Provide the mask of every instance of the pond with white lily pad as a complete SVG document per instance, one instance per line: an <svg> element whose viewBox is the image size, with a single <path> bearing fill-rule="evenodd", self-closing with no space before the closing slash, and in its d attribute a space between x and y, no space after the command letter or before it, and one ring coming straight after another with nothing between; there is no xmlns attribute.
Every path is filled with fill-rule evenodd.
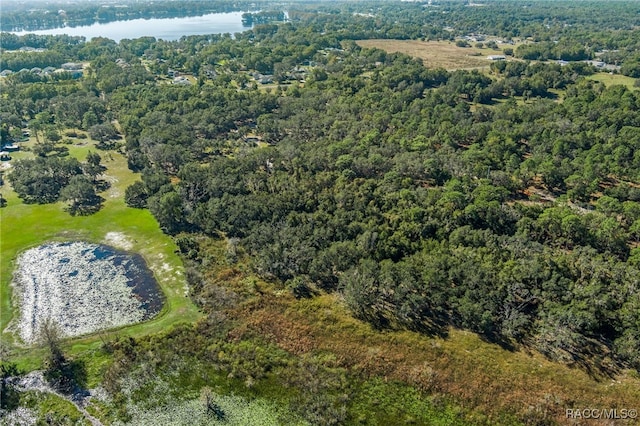
<svg viewBox="0 0 640 426"><path fill-rule="evenodd" d="M40 328L45 321L49 320L55 323L64 337L73 337L141 322L153 317L162 309L164 297L152 273L148 268L142 256L117 250L108 246L84 242L65 242L61 243L48 243L25 251L17 257L16 269L12 283L14 298L18 313L8 328L28 344L37 342Z"/></svg>

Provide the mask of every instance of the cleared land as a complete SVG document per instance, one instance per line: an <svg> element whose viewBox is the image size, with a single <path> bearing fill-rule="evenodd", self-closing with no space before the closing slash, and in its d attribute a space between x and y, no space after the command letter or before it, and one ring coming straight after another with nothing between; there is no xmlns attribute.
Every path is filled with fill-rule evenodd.
<svg viewBox="0 0 640 426"><path fill-rule="evenodd" d="M83 162L89 151L97 152L103 157L103 163L107 168L105 179L111 182L111 188L100 194L105 200L101 210L90 216L72 216L64 210L64 203L46 204L25 204L19 199L6 180L1 192L8 202L8 206L0 210L0 329L4 330L13 316L10 283L18 254L27 249L51 241L64 241L81 240L98 244L102 243L141 254L154 274L166 297L165 309L154 320L117 330L119 335L142 335L163 330L176 322L193 321L201 316L187 296L182 262L175 252L177 248L171 238L163 233L155 219L148 210L130 208L123 202L125 188L140 178L128 169L126 159L122 154L114 151L98 151L93 142L75 141L73 145L68 145L70 154ZM42 358L38 351L14 348L21 353L20 364L37 368ZM73 351L100 345L100 337L94 335L73 341ZM13 346L13 336L2 332L1 337L3 346ZM17 159L31 157L33 153L21 151L12 154L14 163Z"/></svg>
<svg viewBox="0 0 640 426"><path fill-rule="evenodd" d="M390 53L398 52L422 59L426 68L443 68L447 70L488 67L491 61L486 58L490 55L497 55L502 54L502 51L485 48L466 47L466 48L456 46L454 42L423 41L415 40L397 40L375 39L373 40L363 40L357 41L358 45L364 48L378 48Z"/></svg>
<svg viewBox="0 0 640 426"><path fill-rule="evenodd" d="M637 79L619 74L602 73L598 73L588 77L589 79L603 83L607 86L618 85L622 85L626 87L631 90L637 89L638 87L634 85Z"/></svg>

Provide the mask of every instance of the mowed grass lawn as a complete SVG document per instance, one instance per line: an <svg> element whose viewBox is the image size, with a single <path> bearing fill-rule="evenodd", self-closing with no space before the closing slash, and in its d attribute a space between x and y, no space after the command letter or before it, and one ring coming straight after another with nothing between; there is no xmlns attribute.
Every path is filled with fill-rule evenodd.
<svg viewBox="0 0 640 426"><path fill-rule="evenodd" d="M125 156L114 151L105 152L96 150L93 142L82 143L78 142L69 146L70 155L84 161L89 150L100 153L107 170L104 177L111 182L111 188L100 194L105 200L100 211L90 216L72 216L64 210L65 204L61 202L43 205L22 203L5 178L5 184L0 190L8 202L8 206L0 210L0 326L4 331L16 312L11 300L12 293L10 284L17 255L26 249L50 241L84 241L107 244L142 254L166 296L166 304L159 316L148 322L131 326L112 332L121 335L140 335L160 331L177 322L193 322L201 315L188 297L182 262L175 252L176 247L171 238L163 233L154 217L146 210L130 208L124 203L124 191L140 176L128 170ZM0 335L5 348L10 346L19 356L27 356L27 351L20 348L12 335L4 332ZM72 345L78 348L95 346L101 339L95 335L72 340ZM12 163L19 159L32 157L31 152L21 151L14 154Z"/></svg>

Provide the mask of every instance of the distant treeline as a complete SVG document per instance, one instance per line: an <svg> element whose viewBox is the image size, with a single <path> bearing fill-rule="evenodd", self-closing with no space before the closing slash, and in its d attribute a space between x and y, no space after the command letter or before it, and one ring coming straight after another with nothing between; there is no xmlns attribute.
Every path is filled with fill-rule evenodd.
<svg viewBox="0 0 640 426"><path fill-rule="evenodd" d="M285 19L285 14L283 11L279 11L263 11L255 13L242 13L242 21L243 25L247 26L251 26L255 24L264 24L272 22L283 22Z"/></svg>
<svg viewBox="0 0 640 426"><path fill-rule="evenodd" d="M480 7L470 7L463 1L440 1L435 4L382 2L370 1L353 3L299 2L277 5L278 9L286 8L291 21L305 25L310 31L332 34L337 40L382 38L389 39L454 40L458 37L473 35L496 38L509 42L516 40L528 42L515 49L515 56L530 60L561 59L571 61L598 58L608 63L622 66L619 72L636 78L640 76L640 31L637 27L637 17L640 12L640 3L631 1L609 2L583 1L577 9L570 1L532 1L524 8L521 4L508 1L489 2ZM121 6L104 6L96 2L71 4L39 3L3 6L0 25L3 30L30 30L141 18L181 17L219 12L262 10L243 14L245 24L268 24L284 20L284 12L274 9L274 2L211 2L200 0L177 2L164 0L152 3L126 3ZM37 39L26 38L19 42L3 36L1 47L9 50L21 47L42 47Z"/></svg>

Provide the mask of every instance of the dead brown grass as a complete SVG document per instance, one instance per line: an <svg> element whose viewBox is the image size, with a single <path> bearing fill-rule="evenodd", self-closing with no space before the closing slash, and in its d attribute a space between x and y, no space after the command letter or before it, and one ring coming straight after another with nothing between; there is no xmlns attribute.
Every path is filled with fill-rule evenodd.
<svg viewBox="0 0 640 426"><path fill-rule="evenodd" d="M438 397L452 398L462 406L486 415L496 420L504 413L510 413L529 420L544 415L563 425L576 424L566 417L566 408L591 408L640 407L640 380L631 373L624 372L614 379L604 376L595 377L582 370L551 362L539 354L524 350L508 351L497 345L485 342L473 333L451 329L447 338L431 337L407 331L375 331L367 324L352 318L335 295L323 295L310 300L296 300L287 294L266 292L259 299L235 313L246 321L242 333L257 334L291 353L298 355L318 351L332 353L341 366L365 377L379 376L386 380L399 380ZM594 425L604 424L593 420Z"/></svg>
<svg viewBox="0 0 640 426"><path fill-rule="evenodd" d="M461 69L482 68L488 67L490 63L486 56L497 54L502 52L485 48L481 49L473 47L464 48L456 46L454 42L425 41L413 40L397 40L376 39L372 40L363 40L357 41L358 45L364 48L378 48L390 53L400 52L423 60L424 64L427 68L443 68L449 70Z"/></svg>
<svg viewBox="0 0 640 426"><path fill-rule="evenodd" d="M229 338L238 340L258 336L296 356L330 352L338 365L363 378L379 377L386 381L404 382L432 396L433 401L450 400L467 411L469 416L487 418L487 424L500 424L505 414L517 416L527 424L548 424L549 419L561 425L583 424L567 418L566 409L620 408L636 409L640 407L640 377L633 371L619 371L612 377L595 369L591 371L550 361L540 354L525 347L512 351L483 340L473 333L450 328L447 337L435 337L408 331L376 330L369 325L352 317L337 294L323 294L310 299L296 300L290 292L273 286L253 276L245 270L231 269L220 265L212 270L219 285L250 295L245 302L226 312L236 325L229 333ZM589 425L633 425L633 421L602 422L590 419ZM247 292L247 282L252 282L251 289Z"/></svg>

